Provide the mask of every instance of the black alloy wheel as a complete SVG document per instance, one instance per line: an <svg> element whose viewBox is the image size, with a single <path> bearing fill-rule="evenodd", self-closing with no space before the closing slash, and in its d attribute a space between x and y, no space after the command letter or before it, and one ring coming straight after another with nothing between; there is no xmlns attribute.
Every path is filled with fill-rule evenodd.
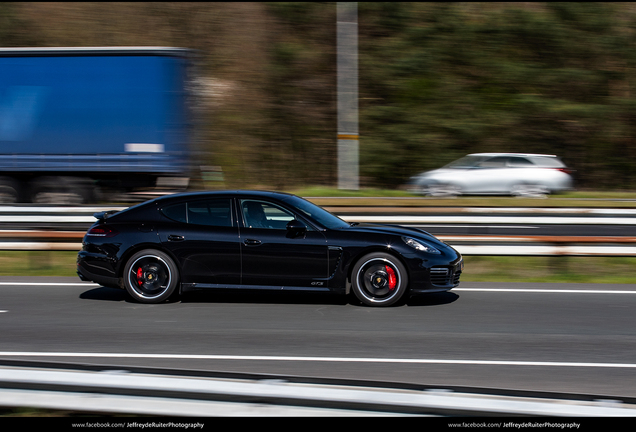
<svg viewBox="0 0 636 432"><path fill-rule="evenodd" d="M128 261L124 271L124 284L127 291L135 300L144 303L159 303L169 298L173 293L178 284L178 270L173 260L163 252L155 250L143 250L133 255Z"/></svg>
<svg viewBox="0 0 636 432"><path fill-rule="evenodd" d="M369 254L361 258L356 264L351 275L352 281L352 289L357 298L363 303L370 306L387 306L392 305L399 301L407 290L408 281L408 277L406 269L400 261L392 255L385 253L379 252Z"/></svg>

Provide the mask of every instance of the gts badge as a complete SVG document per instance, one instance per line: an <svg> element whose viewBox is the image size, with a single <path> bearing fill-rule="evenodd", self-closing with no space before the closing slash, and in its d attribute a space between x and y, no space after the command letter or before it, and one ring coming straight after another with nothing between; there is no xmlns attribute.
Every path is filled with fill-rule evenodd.
<svg viewBox="0 0 636 432"><path fill-rule="evenodd" d="M311 282L311 286L324 286L324 282L320 281L313 281L315 282Z"/></svg>

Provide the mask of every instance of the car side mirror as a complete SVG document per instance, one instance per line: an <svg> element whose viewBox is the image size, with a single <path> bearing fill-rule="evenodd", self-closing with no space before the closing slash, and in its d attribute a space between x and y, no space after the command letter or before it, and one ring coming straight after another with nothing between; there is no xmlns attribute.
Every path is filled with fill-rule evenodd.
<svg viewBox="0 0 636 432"><path fill-rule="evenodd" d="M288 235L292 237L294 237L305 234L307 230L307 228L305 224L295 219L290 221L289 221L286 226Z"/></svg>

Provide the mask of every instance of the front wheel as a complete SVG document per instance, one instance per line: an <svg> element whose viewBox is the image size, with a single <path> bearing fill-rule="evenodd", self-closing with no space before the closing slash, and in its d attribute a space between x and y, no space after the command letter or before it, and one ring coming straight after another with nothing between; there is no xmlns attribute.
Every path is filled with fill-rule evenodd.
<svg viewBox="0 0 636 432"><path fill-rule="evenodd" d="M525 197L544 198L550 193L549 189L545 186L538 184L521 183L523 184L517 184L512 187L510 192L512 196L521 197Z"/></svg>
<svg viewBox="0 0 636 432"><path fill-rule="evenodd" d="M427 191L425 195L433 197L456 197L461 195L461 188L455 185L443 183L440 183L429 186Z"/></svg>
<svg viewBox="0 0 636 432"><path fill-rule="evenodd" d="M408 281L408 277L406 269L400 261L392 255L385 253L380 252L369 254L361 258L356 264L351 274L352 289L357 298L363 303L369 306L387 306L392 305L399 301L407 290Z"/></svg>
<svg viewBox="0 0 636 432"><path fill-rule="evenodd" d="M144 303L159 303L166 300L171 296L178 284L179 277L177 268L174 262L169 256L162 252L157 250L143 250L133 255L128 261L124 270L123 282L128 293L137 301Z"/></svg>

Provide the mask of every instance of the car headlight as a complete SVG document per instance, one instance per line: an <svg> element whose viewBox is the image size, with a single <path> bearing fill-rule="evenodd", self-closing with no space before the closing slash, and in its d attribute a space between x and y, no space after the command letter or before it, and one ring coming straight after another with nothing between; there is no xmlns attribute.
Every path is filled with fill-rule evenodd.
<svg viewBox="0 0 636 432"><path fill-rule="evenodd" d="M421 251L432 254L441 254L441 252L437 249L429 245L420 242L408 237L402 237L402 240L409 246L419 251Z"/></svg>

